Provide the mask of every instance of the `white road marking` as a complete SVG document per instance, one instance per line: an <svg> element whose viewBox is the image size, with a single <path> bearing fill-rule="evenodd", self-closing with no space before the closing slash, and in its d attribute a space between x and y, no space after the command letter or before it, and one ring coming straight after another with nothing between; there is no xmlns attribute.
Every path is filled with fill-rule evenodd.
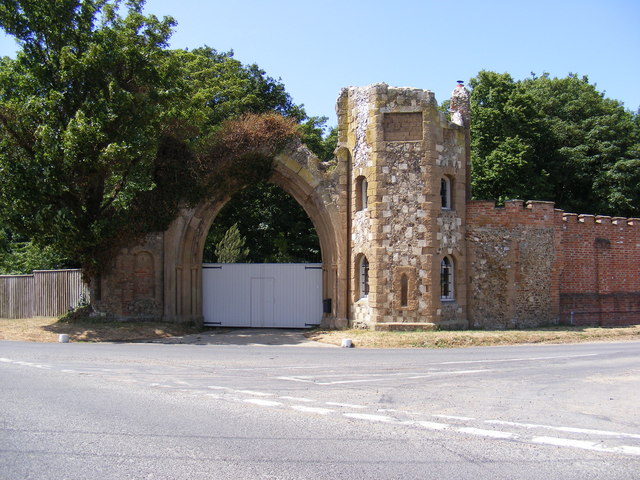
<svg viewBox="0 0 640 480"><path fill-rule="evenodd" d="M467 421L475 420L475 418L471 417L457 416L438 414L434 414L431 416L435 417L449 419Z"/></svg>
<svg viewBox="0 0 640 480"><path fill-rule="evenodd" d="M428 429L437 430L445 430L450 428L451 426L448 424L434 422L424 421L416 421L418 422L414 422L419 425Z"/></svg>
<svg viewBox="0 0 640 480"><path fill-rule="evenodd" d="M607 453L621 453L631 455L640 456L640 447L630 446L625 445L617 447L607 447L598 443L594 442L553 437L546 437L536 437L531 439L531 442L541 444L545 444L564 447L576 448Z"/></svg>
<svg viewBox="0 0 640 480"><path fill-rule="evenodd" d="M358 413L344 413L343 416L349 418L379 422L388 423L396 422L396 420L391 417L387 416L379 415L368 414Z"/></svg>
<svg viewBox="0 0 640 480"><path fill-rule="evenodd" d="M480 373L489 372L494 370L488 369L482 369L478 370L467 370L451 371L447 371L435 372L423 375L406 377L409 379L417 379L426 378L434 376L440 376L454 374L461 374Z"/></svg>
<svg viewBox="0 0 640 480"><path fill-rule="evenodd" d="M334 412L334 410L318 407L311 407L303 405L293 405L291 408L295 410L307 413L315 413L323 415L327 415Z"/></svg>
<svg viewBox="0 0 640 480"><path fill-rule="evenodd" d="M628 438L635 438L640 439L640 434L636 434L620 432L608 431L592 429L586 429L573 427L555 426L513 422L496 420L485 420L485 423L492 424L504 425L521 427L529 429L547 429L573 433L608 436L612 436Z"/></svg>
<svg viewBox="0 0 640 480"><path fill-rule="evenodd" d="M302 397L285 396L281 396L278 398L295 401L312 403L316 401L314 400Z"/></svg>
<svg viewBox="0 0 640 480"><path fill-rule="evenodd" d="M369 408L367 406L352 404L345 403L331 402L325 402L326 405L337 406L348 408L361 409Z"/></svg>
<svg viewBox="0 0 640 480"><path fill-rule="evenodd" d="M534 443L552 445L556 446L567 447L606 452L612 450L600 445L595 442L580 440L552 437L540 436L542 437L535 437L530 440Z"/></svg>
<svg viewBox="0 0 640 480"><path fill-rule="evenodd" d="M619 447L619 451L622 453L640 456L640 447L631 446L627 446L623 445L624 446Z"/></svg>
<svg viewBox="0 0 640 480"><path fill-rule="evenodd" d="M311 380L305 379L298 377L275 377L278 379L283 380L300 382L305 383L315 383Z"/></svg>
<svg viewBox="0 0 640 480"><path fill-rule="evenodd" d="M463 370L441 371L436 371L419 374L418 372L404 373L376 374L354 374L332 375L304 376L284 376L276 377L277 379L305 383L309 383L320 386L346 384L359 383L366 383L386 381L391 378L418 379L440 376L470 374L483 373L493 371L489 369L478 369L474 370ZM331 377L337 377L341 378L350 377L361 377L351 379L327 381L321 381L319 380Z"/></svg>
<svg viewBox="0 0 640 480"><path fill-rule="evenodd" d="M463 427L459 428L456 428L456 431L469 434L500 439L509 439L516 438L516 434L510 432L498 431L481 429L470 427Z"/></svg>
<svg viewBox="0 0 640 480"><path fill-rule="evenodd" d="M317 385L333 385L353 383L366 383L384 381L388 379L384 378L373 378L371 379L348 380L347 380L327 382L311 382L316 384Z"/></svg>
<svg viewBox="0 0 640 480"><path fill-rule="evenodd" d="M441 430L493 438L497 440L514 440L525 443L534 443L569 448L575 448L600 452L640 456L640 447L632 445L606 446L599 442L546 436L524 437L518 433L457 426L445 423L412 420L402 421L389 416L363 413L342 413L343 417L366 421L405 425L415 425L432 430ZM343 383L368 382L385 380L391 377L422 378L438 375L476 373L485 372L491 370L461 370L452 372L438 371L422 374L418 372L387 374L371 374L367 378L317 383L314 378L338 377L343 378L357 375L335 375L315 377L310 376L292 377L279 377L287 380L324 385ZM545 429L578 434L639 439L640 434L629 433L561 426L555 426L494 420L484 420L485 424L501 425L531 429ZM280 407L285 404L277 401L255 398L240 398L229 394L203 393L209 398L250 404L267 407ZM494 360L484 360L460 362L443 362L439 364L491 363L599 356L597 354L534 357ZM290 408L305 413L327 415L338 412L332 409L302 405L291 405ZM262 397L274 396L275 394L250 390L241 390L220 386L207 386L211 389ZM0 357L0 362L49 370L54 367L48 365ZM475 421L473 417L434 414L433 417L463 421ZM325 402L325 404L357 409L370 407L361 405L333 402ZM318 402L315 400L301 397L281 396L278 398L302 402ZM64 373L76 374L94 376L81 370L69 369L59 369ZM378 412L393 412L410 415L424 415L424 413L403 412L392 409L379 409ZM150 386L164 388L179 388L174 385L151 383ZM112 369L101 369L107 374ZM185 385L190 385L185 382L176 382ZM193 392L182 388L183 392ZM317 368L315 367L296 367L300 368Z"/></svg>
<svg viewBox="0 0 640 480"><path fill-rule="evenodd" d="M527 357L506 359L486 360L453 361L445 362L434 363L434 365L442 365L465 364L488 363L501 363L506 362L529 361L534 361L554 359L563 359L574 358L589 357L598 356L601 354L580 354L578 355L548 356L546 357Z"/></svg>
<svg viewBox="0 0 640 480"><path fill-rule="evenodd" d="M254 391L250 390L233 390L233 391L238 393L242 393L255 396L268 397L274 396L274 394L270 393Z"/></svg>
<svg viewBox="0 0 640 480"><path fill-rule="evenodd" d="M280 402L275 401L271 400L255 399L243 399L242 401L245 403L256 404L254 405L265 406L281 406L284 405Z"/></svg>

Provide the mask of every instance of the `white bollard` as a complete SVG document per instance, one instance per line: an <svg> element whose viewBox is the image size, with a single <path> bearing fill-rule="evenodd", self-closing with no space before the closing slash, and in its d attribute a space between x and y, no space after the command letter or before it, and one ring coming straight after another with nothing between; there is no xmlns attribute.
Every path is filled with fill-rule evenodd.
<svg viewBox="0 0 640 480"><path fill-rule="evenodd" d="M59 343L68 343L69 341L69 335L67 334L60 334L58 339Z"/></svg>
<svg viewBox="0 0 640 480"><path fill-rule="evenodd" d="M353 344L351 339L342 339L341 347L344 348L349 348L353 347Z"/></svg>

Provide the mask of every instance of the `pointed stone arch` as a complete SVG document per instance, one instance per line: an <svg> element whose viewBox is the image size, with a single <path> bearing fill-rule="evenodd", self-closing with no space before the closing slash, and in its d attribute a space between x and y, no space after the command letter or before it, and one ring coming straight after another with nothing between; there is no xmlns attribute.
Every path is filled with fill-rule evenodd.
<svg viewBox="0 0 640 480"><path fill-rule="evenodd" d="M318 234L323 264L323 299L331 299L331 312L325 312L324 325L333 326L346 322L348 312L346 270L343 266L347 247L345 239L344 222L340 222L341 213L338 204L341 189L338 168L324 168L313 154L299 142L294 142L274 159L273 171L268 181L278 186L293 197L307 213ZM179 215L164 234L164 305L163 318L169 321L201 323L202 319L202 259L207 234L215 218L231 197L220 200L205 200L195 207L181 210Z"/></svg>

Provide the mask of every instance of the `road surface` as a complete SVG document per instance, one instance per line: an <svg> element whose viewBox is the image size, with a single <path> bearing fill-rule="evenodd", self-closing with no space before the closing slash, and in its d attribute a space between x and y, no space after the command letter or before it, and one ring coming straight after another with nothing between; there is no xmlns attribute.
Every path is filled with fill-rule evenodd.
<svg viewBox="0 0 640 480"><path fill-rule="evenodd" d="M639 342L430 350L370 350L309 347L129 344L37 344L0 341L0 478L7 479L398 479L629 479L640 478L640 346Z"/></svg>

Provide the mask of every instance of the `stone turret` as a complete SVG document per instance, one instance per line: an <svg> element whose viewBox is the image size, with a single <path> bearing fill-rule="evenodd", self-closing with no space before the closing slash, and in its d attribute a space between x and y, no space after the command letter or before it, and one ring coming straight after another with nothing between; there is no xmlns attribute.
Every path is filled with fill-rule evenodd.
<svg viewBox="0 0 640 480"><path fill-rule="evenodd" d="M449 122L444 114L438 110L434 94L426 90L390 87L384 83L365 87L350 87L343 90L338 103L339 133L340 146L351 153L348 171L349 197L349 228L351 317L353 325L380 328L423 325L448 324L464 325L466 304L464 230L465 196L467 157L468 93L464 87L455 91L455 122Z"/></svg>

